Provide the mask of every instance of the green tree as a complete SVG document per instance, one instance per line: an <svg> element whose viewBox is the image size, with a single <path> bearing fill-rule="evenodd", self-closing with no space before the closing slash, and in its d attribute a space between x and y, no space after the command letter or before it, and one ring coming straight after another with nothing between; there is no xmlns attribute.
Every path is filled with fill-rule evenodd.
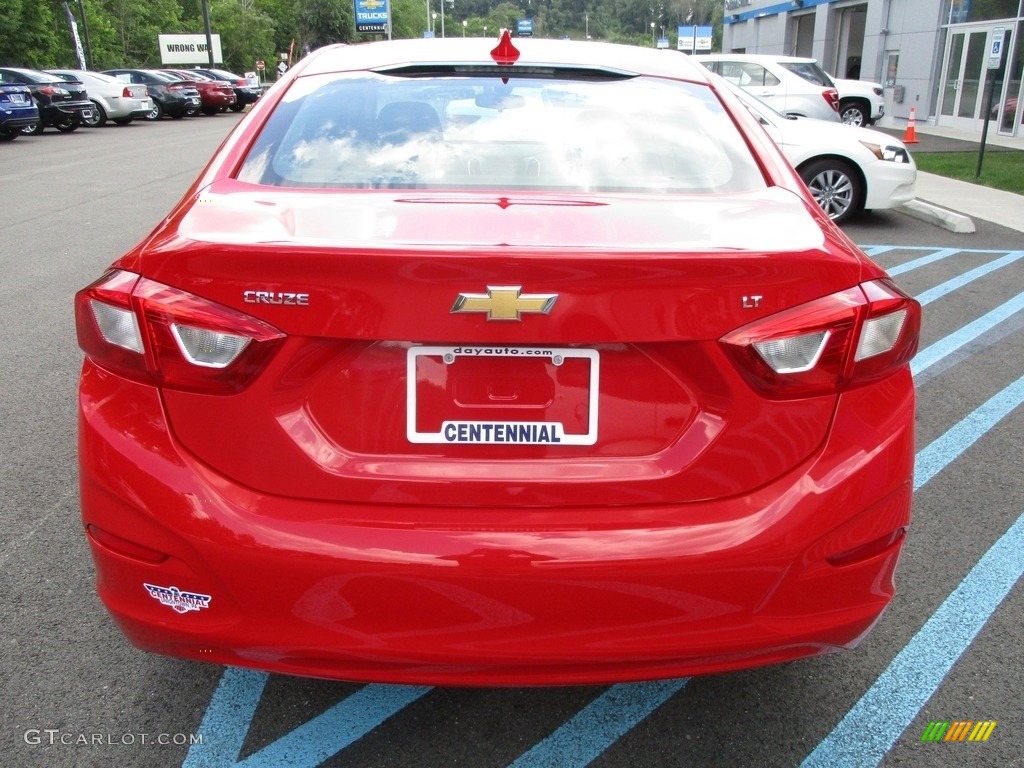
<svg viewBox="0 0 1024 768"><path fill-rule="evenodd" d="M31 0L0 0L0 55L0 62L9 66L52 67L64 62L63 58L71 53L70 34L62 6L52 3L43 3Z"/></svg>
<svg viewBox="0 0 1024 768"><path fill-rule="evenodd" d="M76 6L72 6L79 24L80 34L88 37L88 47L86 52L91 68L97 70L136 65L134 61L126 62L120 44L120 20L109 13L99 0L82 0L86 15L81 19L81 9Z"/></svg>
<svg viewBox="0 0 1024 768"><path fill-rule="evenodd" d="M299 35L299 4L294 0L246 0L258 11L272 20L274 29L273 36L273 43L268 52L264 52L264 56L269 59L274 55L270 52L287 52Z"/></svg>
<svg viewBox="0 0 1024 768"><path fill-rule="evenodd" d="M422 37L426 23L426 0L391 0L392 28L392 39L408 39Z"/></svg>
<svg viewBox="0 0 1024 768"><path fill-rule="evenodd" d="M328 44L343 42L352 42L356 40L353 4L347 0L297 0L298 16L298 29L301 47L307 50L312 50Z"/></svg>
<svg viewBox="0 0 1024 768"><path fill-rule="evenodd" d="M392 38L422 37L430 13L439 13L444 1L447 37L484 36L495 38L501 26L514 29L517 18L533 17L536 37L593 38L650 47L663 30L674 48L678 26L687 24L714 25L715 48L720 50L723 0L444 0L392 0ZM251 70L255 59L277 61L277 54L294 48L295 59L304 50L335 42L353 42L384 37L355 34L353 0L209 0L212 31L220 35L226 66L238 70ZM68 0L84 39L87 27L93 69L160 65L157 36L162 33L201 33L204 29L201 0ZM18 30L18 34L0 34L0 63L40 67L76 65L71 39L61 0L0 0L0 30ZM1001 7L1016 0L977 0L987 7ZM434 32L441 35L439 17Z"/></svg>
<svg viewBox="0 0 1024 768"><path fill-rule="evenodd" d="M255 3L236 0L210 0L211 30L220 35L224 66L231 71L242 72L255 69L255 60L270 58L275 50L275 26L273 20L255 7Z"/></svg>
<svg viewBox="0 0 1024 768"><path fill-rule="evenodd" d="M183 29L181 5L175 0L100 0L101 8L115 20L116 37L111 55L116 55L119 61L118 66L144 66L157 67L161 65L157 35L179 33L192 30Z"/></svg>
<svg viewBox="0 0 1024 768"><path fill-rule="evenodd" d="M496 35L501 28L516 29L516 23L517 19L525 17L525 13L517 4L510 2L501 2L490 10L488 17L494 24L493 33Z"/></svg>

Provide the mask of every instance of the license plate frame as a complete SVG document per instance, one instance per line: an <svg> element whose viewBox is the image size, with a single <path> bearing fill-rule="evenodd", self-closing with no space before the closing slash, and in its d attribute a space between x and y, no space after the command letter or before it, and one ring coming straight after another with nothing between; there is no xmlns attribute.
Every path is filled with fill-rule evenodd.
<svg viewBox="0 0 1024 768"><path fill-rule="evenodd" d="M584 446L596 444L598 435L598 412L600 369L600 355L597 349L579 348L470 345L453 345L449 346L412 346L407 351L407 376L406 409L407 439L414 444L481 445L545 445ZM447 364L455 364L460 357L474 357L483 356L531 359L547 357L556 368L567 360L583 359L589 362L586 432L566 432L564 424L557 421L536 421L512 419L479 421L471 420L443 420L438 431L421 431L417 426L418 360L423 356L439 357ZM515 435L507 434L511 427Z"/></svg>

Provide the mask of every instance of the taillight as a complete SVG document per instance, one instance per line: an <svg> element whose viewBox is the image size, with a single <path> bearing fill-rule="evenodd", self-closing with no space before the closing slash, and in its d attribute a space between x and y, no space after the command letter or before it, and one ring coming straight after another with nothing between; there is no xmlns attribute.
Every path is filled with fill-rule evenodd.
<svg viewBox="0 0 1024 768"><path fill-rule="evenodd" d="M67 96L71 93L66 89L60 86L44 85L39 88L39 92L50 97L57 96Z"/></svg>
<svg viewBox="0 0 1024 768"><path fill-rule="evenodd" d="M79 344L86 354L98 364L128 378L170 388L213 394L231 394L246 387L267 361L284 334L264 322L238 311L132 273L115 270L76 294L76 321Z"/></svg>
<svg viewBox="0 0 1024 768"><path fill-rule="evenodd" d="M826 101L832 109L838 112L839 106L839 95L837 89L825 89L822 94Z"/></svg>
<svg viewBox="0 0 1024 768"><path fill-rule="evenodd" d="M126 98L134 98L132 91L129 87L125 87L122 92L122 96Z"/></svg>
<svg viewBox="0 0 1024 768"><path fill-rule="evenodd" d="M728 334L721 340L747 381L759 392L770 398L806 397L840 391L884 378L908 363L917 350L920 321L920 305L887 280L875 280L761 319Z"/></svg>

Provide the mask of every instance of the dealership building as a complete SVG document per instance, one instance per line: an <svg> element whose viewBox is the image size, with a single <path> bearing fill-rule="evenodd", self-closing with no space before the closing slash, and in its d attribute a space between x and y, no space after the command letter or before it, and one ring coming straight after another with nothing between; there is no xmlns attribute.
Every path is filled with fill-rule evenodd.
<svg viewBox="0 0 1024 768"><path fill-rule="evenodd" d="M785 0L725 0L722 52L792 55L816 58L833 76L878 81L885 87L886 115L878 124L898 128L907 124L913 107L917 123L981 134L986 114L990 115L989 134L1024 139L1024 96L1022 92L1024 0ZM990 110L988 84L993 85Z"/></svg>

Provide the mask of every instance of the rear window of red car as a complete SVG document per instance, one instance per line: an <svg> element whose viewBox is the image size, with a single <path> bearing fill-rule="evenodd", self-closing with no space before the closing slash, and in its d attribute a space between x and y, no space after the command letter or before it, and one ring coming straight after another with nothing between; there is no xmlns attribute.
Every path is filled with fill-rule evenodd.
<svg viewBox="0 0 1024 768"><path fill-rule="evenodd" d="M430 76L400 77L370 73L322 75L298 79L274 110L239 172L240 180L259 184L290 187L587 190L638 192L720 193L761 189L766 184L737 129L714 94L705 85L641 77L556 77Z"/></svg>

